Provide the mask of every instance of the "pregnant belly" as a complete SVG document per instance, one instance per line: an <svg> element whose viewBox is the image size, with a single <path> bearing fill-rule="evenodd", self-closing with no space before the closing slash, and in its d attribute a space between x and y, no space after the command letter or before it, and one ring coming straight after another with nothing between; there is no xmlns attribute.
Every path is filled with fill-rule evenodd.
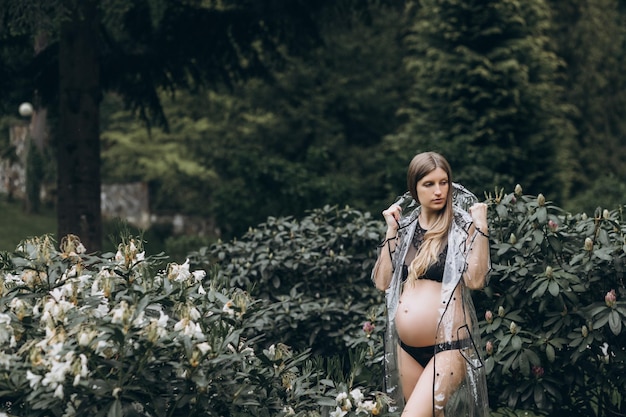
<svg viewBox="0 0 626 417"><path fill-rule="evenodd" d="M433 281L425 280L417 280L414 286L405 286L396 313L395 322L398 335L400 339L406 344L412 346L429 346L434 344L441 300L441 284Z"/></svg>

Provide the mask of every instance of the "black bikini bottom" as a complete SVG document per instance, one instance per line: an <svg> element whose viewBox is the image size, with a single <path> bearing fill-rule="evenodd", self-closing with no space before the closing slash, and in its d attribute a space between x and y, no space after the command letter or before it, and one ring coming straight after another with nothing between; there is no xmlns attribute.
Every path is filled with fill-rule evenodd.
<svg viewBox="0 0 626 417"><path fill-rule="evenodd" d="M457 350L469 347L471 344L470 338L466 339L456 340L442 343L435 345L420 347L415 347L407 345L404 342L400 341L400 347L419 363L422 367L426 367L431 358L437 353L449 350Z"/></svg>

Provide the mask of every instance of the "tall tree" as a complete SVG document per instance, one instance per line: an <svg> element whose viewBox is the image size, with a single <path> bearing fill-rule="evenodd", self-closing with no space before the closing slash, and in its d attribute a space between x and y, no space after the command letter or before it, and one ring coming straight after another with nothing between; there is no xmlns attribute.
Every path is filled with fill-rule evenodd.
<svg viewBox="0 0 626 417"><path fill-rule="evenodd" d="M99 19L98 0L81 0L75 2L67 1L69 17L61 20L59 44L59 127L56 147L58 168L57 187L57 207L58 237L61 238L69 234L79 235L88 250L100 250L102 242L102 223L100 211L100 149L99 130L100 76L100 56L97 31Z"/></svg>
<svg viewBox="0 0 626 417"><path fill-rule="evenodd" d="M383 5L379 0L355 3L351 0L340 0L314 16L320 35L320 44L301 54L288 54L281 65L272 67L273 82L257 78L238 83L232 90L210 91L192 96L178 93L171 99L163 100L165 113L171 122L169 133L155 127L149 136L140 126L130 124L122 114L116 113L103 134L105 177L124 175L151 181L156 210L173 210L215 218L224 237L236 236L270 216L301 215L308 210L328 204L378 210L390 197L381 180L386 166L381 148L382 138L398 126L395 109L410 81L402 67L402 48L398 23L402 15L402 5ZM391 198L402 189L394 186ZM107 95L107 103L115 98Z"/></svg>
<svg viewBox="0 0 626 417"><path fill-rule="evenodd" d="M59 175L58 190L58 239L69 233L78 233L89 250L99 250L102 241L99 196L98 106L102 89L118 91L125 97L127 104L147 120L165 123L157 91L162 87L172 91L206 84L211 85L227 84L250 75L268 75L263 61L279 58L281 47L293 53L307 49L318 36L310 16L326 2L322 1L286 0L254 2L245 0L215 1L141 0L130 2L123 0L78 0L36 1L26 4L20 0L4 0L3 20L22 19L21 12L50 8L60 36L50 41L31 66L44 82L31 88L41 92L50 103L59 102L59 134L56 139Z"/></svg>
<svg viewBox="0 0 626 417"><path fill-rule="evenodd" d="M574 210L593 211L597 205L606 207L624 203L624 191L626 187L626 167L623 162L626 158L626 143L623 139L626 135L626 78L623 69L626 64L626 3L618 0L575 0L566 2L550 0L554 21L552 35L558 52L565 62L562 81L564 97L576 110L572 118L578 132L572 147L577 156L579 169L572 172L569 180L572 184L572 201L565 206Z"/></svg>
<svg viewBox="0 0 626 417"><path fill-rule="evenodd" d="M409 14L412 24L406 39L411 52L405 63L415 77L409 105L402 110L408 121L399 132L389 139L392 144L407 153L423 150L438 150L446 155L455 168L457 178L478 192L497 186L512 187L518 182L534 192L552 192L551 197L557 197L560 189L557 149L570 129L559 99L557 78L560 61L550 48L548 36L549 11L543 0L518 1L512 0L425 0Z"/></svg>

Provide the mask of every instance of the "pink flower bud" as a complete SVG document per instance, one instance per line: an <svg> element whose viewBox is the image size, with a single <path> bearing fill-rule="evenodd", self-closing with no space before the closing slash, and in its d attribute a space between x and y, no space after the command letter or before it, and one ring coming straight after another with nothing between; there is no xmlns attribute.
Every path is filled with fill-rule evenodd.
<svg viewBox="0 0 626 417"><path fill-rule="evenodd" d="M605 294L605 302L608 307L614 307L616 303L616 293L614 289L613 289Z"/></svg>
<svg viewBox="0 0 626 417"><path fill-rule="evenodd" d="M492 355L493 353L493 343L491 341L487 341L485 348L488 355Z"/></svg>
<svg viewBox="0 0 626 417"><path fill-rule="evenodd" d="M493 321L493 315L492 311L488 310L485 313L485 319L490 325Z"/></svg>
<svg viewBox="0 0 626 417"><path fill-rule="evenodd" d="M556 232L558 229L558 225L555 221L551 220L549 220L548 223L549 228L552 232Z"/></svg>
<svg viewBox="0 0 626 417"><path fill-rule="evenodd" d="M534 365L532 368L532 372L535 377L537 378L541 378L544 374L544 368L540 366Z"/></svg>
<svg viewBox="0 0 626 417"><path fill-rule="evenodd" d="M375 328L374 324L369 321L366 321L363 325L363 330L366 334L368 338L374 330Z"/></svg>

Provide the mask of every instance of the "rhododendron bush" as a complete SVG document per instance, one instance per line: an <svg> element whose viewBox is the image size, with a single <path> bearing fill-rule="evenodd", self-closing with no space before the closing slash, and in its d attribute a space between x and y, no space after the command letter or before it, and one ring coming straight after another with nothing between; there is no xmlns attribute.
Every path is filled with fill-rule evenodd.
<svg viewBox="0 0 626 417"><path fill-rule="evenodd" d="M519 185L513 194L499 192L490 198L490 223L493 272L480 303L479 313L484 317L481 327L484 342L491 405L506 406L509 410L524 409L550 415L557 411L572 417L625 415L626 369L626 220L622 209L611 210L599 208L592 214L565 212L542 195L534 196L523 195Z"/></svg>
<svg viewBox="0 0 626 417"><path fill-rule="evenodd" d="M231 288L212 271L192 270L188 261L182 264L168 263L164 257L146 257L140 240L128 238L121 243L117 252L96 256L87 255L78 238L71 236L63 239L58 250L55 242L45 236L24 241L13 255L3 254L0 283L0 411L10 416L220 416L321 415L336 411L341 385L327 378L316 368L307 351L297 352L279 341L264 340L262 331L272 314L273 303L252 299L243 289ZM381 394L346 386L344 390L359 390L358 403L343 406L345 413L379 414L387 402Z"/></svg>
<svg viewBox="0 0 626 417"><path fill-rule="evenodd" d="M123 238L116 253L89 256L77 238L70 236L58 243L45 236L24 241L16 252L0 256L0 417L5 416L184 416L390 416L382 386L382 360L384 321L384 296L373 287L369 276L384 229L383 221L349 208L324 207L301 219L271 218L233 242L221 242L189 254L189 260L179 265L162 256L146 257L141 239ZM535 416L562 412L571 417L626 415L626 286L626 222L623 211L600 209L590 215L566 213L543 196L523 195L520 188L513 193L488 195L492 268L488 287L473 294L479 317L492 416Z"/></svg>

